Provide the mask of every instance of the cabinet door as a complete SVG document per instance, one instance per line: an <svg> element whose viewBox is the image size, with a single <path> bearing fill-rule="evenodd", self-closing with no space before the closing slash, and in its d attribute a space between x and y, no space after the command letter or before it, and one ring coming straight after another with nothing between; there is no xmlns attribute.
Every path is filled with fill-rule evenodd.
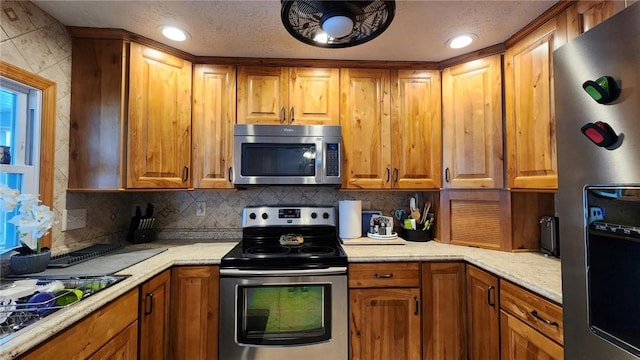
<svg viewBox="0 0 640 360"><path fill-rule="evenodd" d="M609 18L625 8L625 1L597 0L581 0L576 2L567 9L567 37L569 41L573 39Z"/></svg>
<svg viewBox="0 0 640 360"><path fill-rule="evenodd" d="M508 186L514 188L557 189L558 181L556 134L556 124L553 87L553 51L564 43L566 31L559 28L557 19L554 18L505 51L505 91Z"/></svg>
<svg viewBox="0 0 640 360"><path fill-rule="evenodd" d="M94 354L87 359L92 360L134 360L138 359L136 352L137 350L137 341L138 339L137 334L138 322L136 321L130 325L103 346ZM157 360L162 358L153 358Z"/></svg>
<svg viewBox="0 0 640 360"><path fill-rule="evenodd" d="M391 187L390 98L390 71L383 69L342 69L340 78L341 88L340 123L342 127L343 149L343 188L377 189Z"/></svg>
<svg viewBox="0 0 640 360"><path fill-rule="evenodd" d="M527 360L531 359L542 360L564 360L564 348L542 334L511 315L501 311L500 319L501 321L500 329L501 335L501 360Z"/></svg>
<svg viewBox="0 0 640 360"><path fill-rule="evenodd" d="M441 88L439 71L399 70L392 73L392 92L391 137L386 141L392 144L392 186L396 188L439 188L441 184Z"/></svg>
<svg viewBox="0 0 640 360"><path fill-rule="evenodd" d="M170 271L167 270L141 285L140 289L139 320L140 325L139 348L141 360L147 359L154 360L168 359L169 327L170 279Z"/></svg>
<svg viewBox="0 0 640 360"><path fill-rule="evenodd" d="M195 65L193 83L193 109L192 120L193 134L192 138L193 158L193 188L233 188L231 176L233 137L233 126L236 121L236 72L234 66Z"/></svg>
<svg viewBox="0 0 640 360"><path fill-rule="evenodd" d="M237 83L237 123L242 124L278 124L286 122L288 103L288 81L287 83L288 71L286 68L276 67L262 67L238 66Z"/></svg>
<svg viewBox="0 0 640 360"><path fill-rule="evenodd" d="M190 62L135 43L130 43L129 104L127 154L127 188L189 188L188 178L191 149L191 90L192 66Z"/></svg>
<svg viewBox="0 0 640 360"><path fill-rule="evenodd" d="M172 269L171 290L171 324L170 359L218 359L218 315L219 293L219 266L182 266Z"/></svg>
<svg viewBox="0 0 640 360"><path fill-rule="evenodd" d="M503 188L503 145L501 57L496 55L445 69L443 75L443 155L445 188Z"/></svg>
<svg viewBox="0 0 640 360"><path fill-rule="evenodd" d="M290 68L289 73L289 106L287 115L287 121L292 124L301 125L339 125L339 107L340 103L339 96L339 69L307 68Z"/></svg>
<svg viewBox="0 0 640 360"><path fill-rule="evenodd" d="M467 266L467 315L468 337L468 355L470 360L496 360L500 359L499 338L499 316L498 293L498 278L475 267L471 266Z"/></svg>
<svg viewBox="0 0 640 360"><path fill-rule="evenodd" d="M386 288L378 289L362 289L350 290L350 318L351 348L350 359L355 360L386 360L391 359L398 360L421 359L420 333L421 324L419 310L420 292L418 288L392 289Z"/></svg>
<svg viewBox="0 0 640 360"><path fill-rule="evenodd" d="M422 263L422 277L423 341L423 360L466 360L465 309L465 272L463 263Z"/></svg>

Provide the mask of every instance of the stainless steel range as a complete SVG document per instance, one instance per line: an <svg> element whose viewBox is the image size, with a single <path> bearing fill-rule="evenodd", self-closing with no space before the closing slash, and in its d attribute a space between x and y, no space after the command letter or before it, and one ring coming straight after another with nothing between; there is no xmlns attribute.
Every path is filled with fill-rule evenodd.
<svg viewBox="0 0 640 360"><path fill-rule="evenodd" d="M252 207L243 209L243 240L221 259L220 325L219 336L220 359L348 359L348 314L347 259L337 237L335 207L321 207L280 206L276 207Z"/></svg>

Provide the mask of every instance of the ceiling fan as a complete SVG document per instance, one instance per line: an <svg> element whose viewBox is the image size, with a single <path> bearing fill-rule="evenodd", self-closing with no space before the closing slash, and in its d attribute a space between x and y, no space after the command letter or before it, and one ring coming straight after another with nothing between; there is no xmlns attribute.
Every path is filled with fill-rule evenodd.
<svg viewBox="0 0 640 360"><path fill-rule="evenodd" d="M384 1L380 0L366 1L333 1L311 0L282 0L281 19L288 32L297 39L310 45L327 48L343 48L362 44L371 40L378 36L387 29L394 17L395 11L395 1Z"/></svg>

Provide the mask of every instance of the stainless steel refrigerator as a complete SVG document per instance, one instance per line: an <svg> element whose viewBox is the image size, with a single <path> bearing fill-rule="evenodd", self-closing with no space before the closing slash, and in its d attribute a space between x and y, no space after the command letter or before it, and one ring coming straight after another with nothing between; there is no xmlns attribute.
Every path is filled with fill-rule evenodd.
<svg viewBox="0 0 640 360"><path fill-rule="evenodd" d="M640 359L640 3L636 3L554 51L554 79L558 148L559 189L556 199L556 206L559 219L559 236L562 267L565 355L567 360Z"/></svg>

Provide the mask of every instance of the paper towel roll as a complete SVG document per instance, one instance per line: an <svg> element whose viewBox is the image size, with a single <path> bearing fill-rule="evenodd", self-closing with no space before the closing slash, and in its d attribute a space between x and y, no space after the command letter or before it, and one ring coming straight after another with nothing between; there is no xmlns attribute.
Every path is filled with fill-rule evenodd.
<svg viewBox="0 0 640 360"><path fill-rule="evenodd" d="M346 200L344 201L339 201L339 237L346 239L358 238L361 237L362 225L362 202L359 200Z"/></svg>

